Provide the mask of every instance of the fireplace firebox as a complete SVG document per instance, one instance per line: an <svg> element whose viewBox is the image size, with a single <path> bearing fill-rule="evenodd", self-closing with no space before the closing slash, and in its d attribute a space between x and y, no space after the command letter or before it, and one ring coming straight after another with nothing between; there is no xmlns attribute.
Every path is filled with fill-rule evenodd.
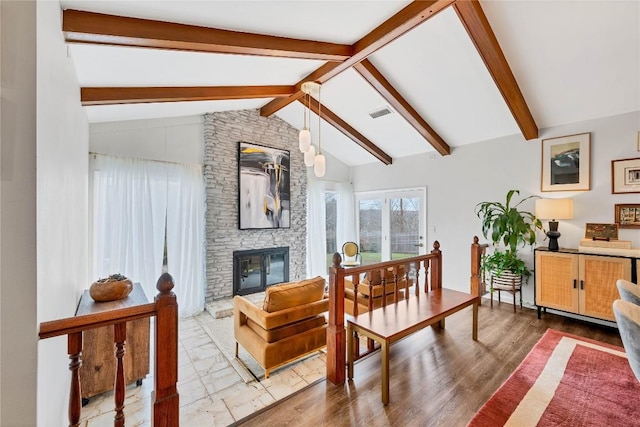
<svg viewBox="0 0 640 427"><path fill-rule="evenodd" d="M269 286L289 281L289 247L279 247L275 248L235 251L233 253L233 295L245 295L263 291Z"/></svg>

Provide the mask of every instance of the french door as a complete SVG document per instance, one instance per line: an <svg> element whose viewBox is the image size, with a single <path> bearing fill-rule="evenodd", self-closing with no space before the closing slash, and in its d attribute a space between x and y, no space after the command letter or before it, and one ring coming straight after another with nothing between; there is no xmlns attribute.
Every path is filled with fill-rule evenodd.
<svg viewBox="0 0 640 427"><path fill-rule="evenodd" d="M397 191L357 193L356 198L360 251L362 255L363 264L369 264L377 262L411 257L426 253L426 188Z"/></svg>

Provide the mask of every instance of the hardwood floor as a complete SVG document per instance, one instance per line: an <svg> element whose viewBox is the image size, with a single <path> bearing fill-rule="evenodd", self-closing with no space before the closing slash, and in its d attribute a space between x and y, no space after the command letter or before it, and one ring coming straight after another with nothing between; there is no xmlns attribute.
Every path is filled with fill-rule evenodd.
<svg viewBox="0 0 640 427"><path fill-rule="evenodd" d="M609 343L622 346L617 329L547 313L538 321L535 310L519 308L514 315L510 304L495 305L492 310L484 300L479 310L479 340L475 342L471 339L472 310L468 308L447 318L445 330L429 327L393 345L390 352L390 404L385 407L381 402L380 354L377 352L357 363L353 381L337 386L323 381L310 387L237 425L250 426L446 426L465 426L475 413L516 368L547 329L551 328Z"/></svg>

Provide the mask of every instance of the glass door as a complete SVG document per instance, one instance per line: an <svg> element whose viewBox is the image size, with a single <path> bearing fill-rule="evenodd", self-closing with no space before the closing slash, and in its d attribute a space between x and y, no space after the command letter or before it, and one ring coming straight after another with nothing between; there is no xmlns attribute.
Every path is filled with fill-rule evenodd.
<svg viewBox="0 0 640 427"><path fill-rule="evenodd" d="M391 193L388 199L389 203L389 232L390 254L392 260L394 260L416 256L424 252L424 233L421 232L421 221L424 216L422 208L423 198L413 190L405 194Z"/></svg>
<svg viewBox="0 0 640 427"><path fill-rule="evenodd" d="M363 265L384 261L411 257L426 253L426 188L409 190L368 193L362 193L357 195L359 242Z"/></svg>
<svg viewBox="0 0 640 427"><path fill-rule="evenodd" d="M376 197L366 197L357 199L358 212L359 248L362 259L362 264L370 264L380 262L383 258L382 249L382 226L383 208L385 203L384 198Z"/></svg>

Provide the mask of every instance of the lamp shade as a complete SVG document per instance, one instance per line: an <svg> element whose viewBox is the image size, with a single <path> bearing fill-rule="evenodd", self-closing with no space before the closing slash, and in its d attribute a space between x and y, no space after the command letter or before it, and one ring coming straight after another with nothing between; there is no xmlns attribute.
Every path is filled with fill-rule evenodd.
<svg viewBox="0 0 640 427"><path fill-rule="evenodd" d="M299 148L301 152L305 153L309 150L311 143L311 138L310 131L306 128L303 129L299 131Z"/></svg>
<svg viewBox="0 0 640 427"><path fill-rule="evenodd" d="M319 154L315 156L314 163L314 172L317 177L322 177L325 175L326 165L326 160L324 155L320 154Z"/></svg>
<svg viewBox="0 0 640 427"><path fill-rule="evenodd" d="M306 166L310 167L314 165L315 152L315 148L312 144L304 154L304 162Z"/></svg>
<svg viewBox="0 0 640 427"><path fill-rule="evenodd" d="M540 219L548 219L552 220L565 219L573 219L573 199L567 198L561 199L537 199L535 202L535 215Z"/></svg>

